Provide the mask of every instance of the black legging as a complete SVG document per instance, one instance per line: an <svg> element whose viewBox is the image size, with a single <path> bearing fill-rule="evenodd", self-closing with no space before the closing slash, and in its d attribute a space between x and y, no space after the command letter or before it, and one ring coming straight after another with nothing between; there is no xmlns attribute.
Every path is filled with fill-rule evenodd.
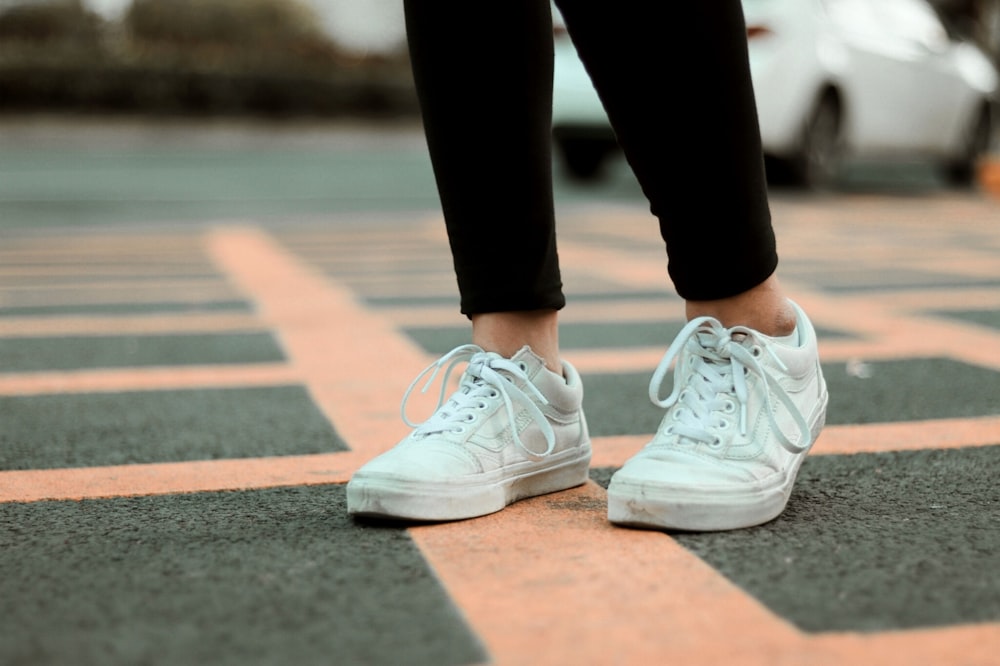
<svg viewBox="0 0 1000 666"><path fill-rule="evenodd" d="M711 300L735 295L763 282L776 269L777 259L768 206L758 123L748 65L745 26L740 0L661 2L650 0L559 0L559 6L571 36L607 110L619 142L658 220L669 258L669 273L680 296L689 300ZM429 149L444 213L465 314L564 307L557 255L551 177L552 23L549 0L405 0L408 41Z"/></svg>

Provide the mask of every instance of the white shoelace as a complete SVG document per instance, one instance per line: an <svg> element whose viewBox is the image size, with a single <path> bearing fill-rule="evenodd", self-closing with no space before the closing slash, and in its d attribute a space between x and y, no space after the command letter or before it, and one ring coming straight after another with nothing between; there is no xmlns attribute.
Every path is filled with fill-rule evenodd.
<svg viewBox="0 0 1000 666"><path fill-rule="evenodd" d="M810 429L804 418L780 384L759 362L758 357L764 349L783 371L787 367L755 330L743 327L725 328L713 317L700 317L689 322L674 341L655 370L649 385L649 396L654 405L668 409L679 403L675 416L676 422L669 426L668 433L697 442L718 446L722 440L710 429L727 427L728 423L720 417L713 417L713 412L734 413L739 408L739 425L741 434L746 435L748 418L747 409L748 397L747 376L750 371L761 378L765 386L763 411L769 418L771 427L783 447L791 453L802 453L809 447L811 436ZM694 352L690 369L678 365L674 375L681 378L690 371L691 381L685 386L675 381L671 394L665 400L659 397L662 384L673 362L697 335L697 345L690 345ZM777 423L771 401L772 394L788 410L800 432L799 444L794 444ZM759 342L749 349L744 345L747 338Z"/></svg>
<svg viewBox="0 0 1000 666"><path fill-rule="evenodd" d="M479 418L477 412L487 409L489 402L500 398L504 403L513 439L519 447L532 456L545 457L553 452L555 445L555 435L551 425L537 404L547 405L548 401L526 375L526 367L492 352L487 352L476 345L468 344L456 348L425 368L413 381L404 395L401 405L401 415L406 424L416 429L414 435L423 436L437 433L460 432ZM430 372L430 377L420 392L425 394L443 367L444 371L437 405L432 416L421 424L411 422L406 413L406 406L412 392L419 382ZM516 423L514 403L521 405L531 419L537 423L545 438L547 446L543 452L532 451L521 440ZM445 402L449 377L457 364L468 361L468 368L459 389ZM511 379L520 379L527 392Z"/></svg>

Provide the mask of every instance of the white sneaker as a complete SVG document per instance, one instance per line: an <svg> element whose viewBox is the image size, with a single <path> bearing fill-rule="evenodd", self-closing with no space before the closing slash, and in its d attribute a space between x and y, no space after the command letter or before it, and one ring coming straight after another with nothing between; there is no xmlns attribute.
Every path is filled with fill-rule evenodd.
<svg viewBox="0 0 1000 666"><path fill-rule="evenodd" d="M828 395L820 366L814 329L803 311L793 303L798 316L796 338L792 342L771 338L746 327L723 328L719 321L707 316L691 321L678 336L655 371L650 384L650 399L668 410L653 440L613 475L608 491L609 520L620 525L699 531L735 529L765 523L783 512L800 466L824 424ZM660 388L675 356L677 360L673 390L667 399L659 399Z"/></svg>
<svg viewBox="0 0 1000 666"><path fill-rule="evenodd" d="M582 408L583 391L580 377L572 366L564 362L564 378L544 368L544 362L526 346L509 359L467 344L453 350L419 374L405 394L401 410L405 421L412 426L406 415L406 403L411 391L430 372L424 392L444 366L440 403L434 415L393 448L368 462L354 474L347 486L348 511L351 515L431 521L464 519L495 512L520 499L566 489L586 483L592 448ZM457 390L447 401L443 400L448 377L456 364L469 361Z"/></svg>

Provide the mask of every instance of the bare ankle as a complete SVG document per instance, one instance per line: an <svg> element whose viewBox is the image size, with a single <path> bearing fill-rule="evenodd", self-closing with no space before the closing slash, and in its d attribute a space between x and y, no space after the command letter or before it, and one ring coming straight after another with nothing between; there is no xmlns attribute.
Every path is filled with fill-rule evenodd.
<svg viewBox="0 0 1000 666"><path fill-rule="evenodd" d="M792 333L796 326L796 313L777 280L776 276L772 275L764 282L747 291L732 297L707 301L686 301L686 312L689 320L701 316L711 316L717 319L726 327L745 326L772 336L784 336Z"/></svg>
<svg viewBox="0 0 1000 666"><path fill-rule="evenodd" d="M536 310L477 314L471 316L473 329L473 342L487 351L492 351L509 358L525 346L529 346L533 352L543 359L548 369L558 374L562 375L562 366L560 358L558 338L558 314L556 310Z"/></svg>

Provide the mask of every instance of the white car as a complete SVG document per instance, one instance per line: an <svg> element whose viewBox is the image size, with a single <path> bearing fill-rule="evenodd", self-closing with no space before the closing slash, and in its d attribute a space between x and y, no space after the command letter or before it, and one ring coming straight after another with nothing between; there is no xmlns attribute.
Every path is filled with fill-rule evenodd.
<svg viewBox="0 0 1000 666"><path fill-rule="evenodd" d="M845 159L929 158L942 165L944 174L954 183L971 183L978 158L990 147L992 107L998 87L998 73L987 56L971 42L951 37L934 9L923 0L744 0L751 68L769 177L809 186L826 186L835 180ZM570 41L557 29L553 124L553 137L571 174L581 178L596 177L615 146L607 118Z"/></svg>

